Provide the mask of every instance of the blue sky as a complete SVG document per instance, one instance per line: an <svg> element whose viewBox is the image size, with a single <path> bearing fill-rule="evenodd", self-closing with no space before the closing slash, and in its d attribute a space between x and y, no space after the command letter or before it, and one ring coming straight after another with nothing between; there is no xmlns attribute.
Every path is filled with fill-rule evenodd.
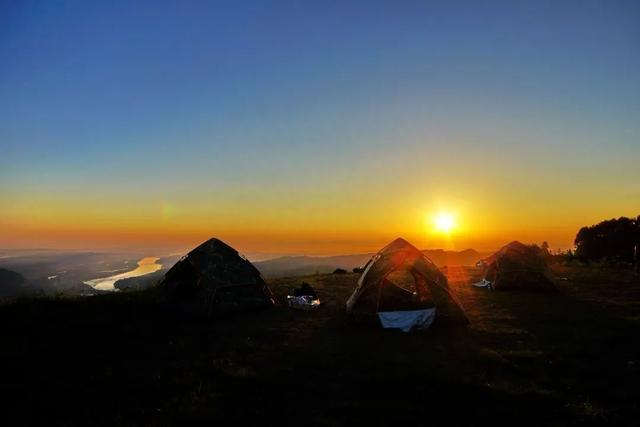
<svg viewBox="0 0 640 427"><path fill-rule="evenodd" d="M204 193L230 207L248 206L229 193L258 199L265 194L277 202L316 205L303 196L318 197L345 187L343 206L373 180L400 186L411 172L430 182L449 182L452 188L475 182L483 186L493 186L518 172L521 185L538 179L547 192L554 183L543 181L559 172L574 185L593 185L595 199L611 204L609 188L622 181L614 200L637 196L639 172L633 166L640 158L640 2L369 2L171 2L1 1L0 8L0 191L15 217L45 195L75 202L99 193L105 204L173 200L186 212L197 208L195 198ZM384 186L372 190L370 199L355 198L371 205L389 189ZM625 214L640 206L623 201L610 209ZM515 204L514 188L497 188L509 195L502 205Z"/></svg>

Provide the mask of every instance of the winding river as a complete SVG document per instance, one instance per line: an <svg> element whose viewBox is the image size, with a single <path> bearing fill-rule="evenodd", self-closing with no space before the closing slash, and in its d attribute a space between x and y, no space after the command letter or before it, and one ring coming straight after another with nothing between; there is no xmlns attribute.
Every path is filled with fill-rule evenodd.
<svg viewBox="0 0 640 427"><path fill-rule="evenodd" d="M134 270L106 277L94 279L82 282L98 290L115 291L114 285L117 280L141 276L152 273L161 269L163 265L156 263L159 259L158 257L146 257L138 261L138 266Z"/></svg>

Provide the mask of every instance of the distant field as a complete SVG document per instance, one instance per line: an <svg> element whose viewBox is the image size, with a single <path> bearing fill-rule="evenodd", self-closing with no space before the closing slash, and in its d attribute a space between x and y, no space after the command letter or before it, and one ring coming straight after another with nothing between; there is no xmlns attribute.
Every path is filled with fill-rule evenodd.
<svg viewBox="0 0 640 427"><path fill-rule="evenodd" d="M424 425L638 425L640 344L639 339L640 278L627 270L599 271L583 267L556 267L560 290L557 294L499 293L468 286L481 272L467 267L451 267L446 271L472 322L469 327L406 334L353 324L344 315L344 303L357 279L357 275L319 275L270 281L276 295L283 300L289 288L304 280L314 285L325 304L318 312L298 312L283 307L217 322L180 318L158 310L152 303L152 293L127 293L74 300L25 301L0 308L0 356L3 417L17 416L22 423L117 425L159 425L206 421L209 425L363 425L398 425L403 422Z"/></svg>

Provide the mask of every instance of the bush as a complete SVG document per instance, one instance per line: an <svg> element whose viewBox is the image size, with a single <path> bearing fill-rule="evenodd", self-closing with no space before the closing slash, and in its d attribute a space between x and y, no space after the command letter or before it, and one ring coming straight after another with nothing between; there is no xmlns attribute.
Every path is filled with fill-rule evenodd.
<svg viewBox="0 0 640 427"><path fill-rule="evenodd" d="M338 268L334 270L333 274L346 274L347 272L346 270L341 268Z"/></svg>

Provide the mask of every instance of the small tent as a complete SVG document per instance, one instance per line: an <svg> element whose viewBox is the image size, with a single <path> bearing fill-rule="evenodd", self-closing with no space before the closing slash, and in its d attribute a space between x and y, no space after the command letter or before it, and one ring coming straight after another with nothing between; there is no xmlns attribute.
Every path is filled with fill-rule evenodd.
<svg viewBox="0 0 640 427"><path fill-rule="evenodd" d="M158 286L165 301L193 314L209 317L273 306L276 302L274 296L257 269L234 249L216 238L212 238L194 249L178 261L165 275Z"/></svg>
<svg viewBox="0 0 640 427"><path fill-rule="evenodd" d="M537 245L526 245L518 241L513 241L489 257L482 260L477 264L485 268L484 284L489 284L494 290L539 290L546 291L555 289L555 285L550 279L546 259L542 250Z"/></svg>
<svg viewBox="0 0 640 427"><path fill-rule="evenodd" d="M397 328L407 331L413 328L427 328L437 318L439 323L469 323L464 310L449 289L447 280L434 263L415 247L403 239L398 238L385 247L368 262L363 273L358 282L356 288L346 304L347 313L357 319L376 319L384 328Z"/></svg>

